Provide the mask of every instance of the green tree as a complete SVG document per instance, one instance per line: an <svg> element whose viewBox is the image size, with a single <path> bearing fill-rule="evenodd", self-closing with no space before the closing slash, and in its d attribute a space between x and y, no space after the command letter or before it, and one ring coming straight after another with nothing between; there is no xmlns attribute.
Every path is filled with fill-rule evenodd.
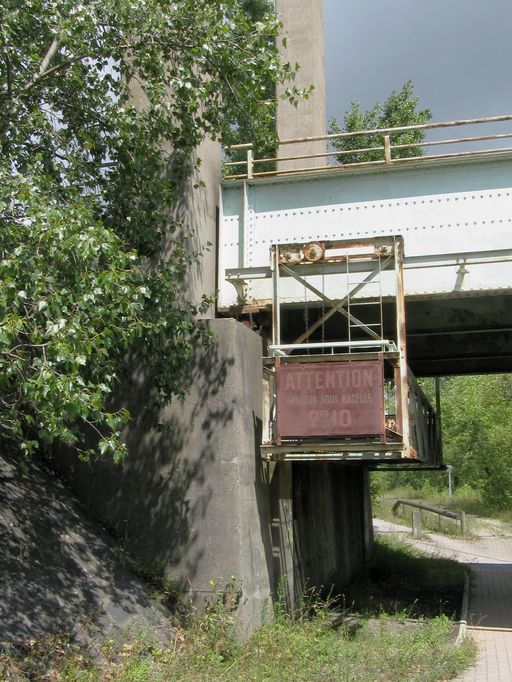
<svg viewBox="0 0 512 682"><path fill-rule="evenodd" d="M444 464L452 464L456 489L461 486L467 486L481 493L483 501L489 510L498 510L510 509L512 505L512 468L510 464L512 452L512 375L495 375L447 377L441 378L441 405L443 456ZM379 476L380 485L385 489L409 485L416 490L435 489L446 492L447 482L447 473L411 471L407 472L387 472ZM426 379L421 382L425 390L432 380Z"/></svg>
<svg viewBox="0 0 512 682"><path fill-rule="evenodd" d="M458 484L466 484L480 490L487 505L494 509L506 509L512 507L512 468L510 464L512 449L512 377L508 375L479 376L447 378L442 381L442 424L445 462L452 464Z"/></svg>
<svg viewBox="0 0 512 682"><path fill-rule="evenodd" d="M254 22L260 21L268 14L273 12L275 5L274 0L240 0L240 6L250 19Z"/></svg>
<svg viewBox="0 0 512 682"><path fill-rule="evenodd" d="M418 110L419 98L414 95L414 84L409 80L399 91L393 91L384 103L377 102L372 108L365 112L361 111L359 102L353 102L350 110L345 113L343 128L333 117L329 123L329 133L333 134L396 127L419 125L427 122L431 119L432 115L429 109ZM383 146L385 137L381 134L367 134L358 136L332 140L333 149L345 152L353 150ZM344 154L336 157L339 162L344 163L371 162L384 159L384 154L381 150ZM404 144L421 143L425 137L424 130L412 130L390 134L391 144ZM424 153L421 147L393 150L393 158L403 158L420 156Z"/></svg>
<svg viewBox="0 0 512 682"><path fill-rule="evenodd" d="M281 62L275 43L280 27L273 13L254 23L237 0L88 0L5 0L0 9L0 432L1 443L29 452L58 441L85 452L82 436L86 424L99 435L99 451L122 455L119 427L128 417L125 411L109 411L107 404L122 376L128 352L134 354L153 384L154 408L185 392L193 339L207 336L193 316L207 301L187 305L182 277L194 257L185 246L186 231L172 210L182 196L184 180L198 163L192 152L205 136L231 141L234 130L249 125L255 138L268 136L269 105L264 96L270 77L274 84L292 79L292 68ZM290 98L301 95L292 88Z"/></svg>
<svg viewBox="0 0 512 682"><path fill-rule="evenodd" d="M231 144L253 143L253 155L255 159L275 158L277 154L277 138L276 115L277 110L276 81L274 74L268 72L267 77L261 87L260 97L266 102L266 114L260 118L259 127L254 128L249 111L240 119L238 125L234 126L231 132ZM255 23L267 20L269 16L273 16L275 0L240 0L241 7L251 21ZM246 152L242 150L228 150L226 160L234 162L244 162L246 158ZM266 162L255 164L255 172L275 170L275 162ZM245 164L233 166L229 174L245 173ZM312 85L301 93L301 97L308 98L313 89ZM283 35L279 37L282 42L286 46L286 39ZM300 65L294 64L294 70L298 69ZM273 37L268 37L270 41L275 42Z"/></svg>

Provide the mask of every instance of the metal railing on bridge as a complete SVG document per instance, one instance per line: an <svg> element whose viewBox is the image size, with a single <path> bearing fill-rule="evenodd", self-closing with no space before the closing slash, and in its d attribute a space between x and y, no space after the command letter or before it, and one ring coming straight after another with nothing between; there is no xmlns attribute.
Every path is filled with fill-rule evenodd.
<svg viewBox="0 0 512 682"><path fill-rule="evenodd" d="M419 142L401 143L393 143L393 136L401 133L455 128L462 126L472 126L512 121L512 115L507 115L405 126L356 131L280 140L276 142L277 155L264 158L254 158L254 147L252 143L232 145L225 149L229 152L245 152L245 158L241 160L228 160L223 164L228 171L225 180L246 179L294 174L302 172L323 171L344 168L355 168L377 166L388 166L413 162L419 162L430 159L454 158L512 152L512 146L495 147L486 149L428 154L428 150L444 145L458 145L488 141L496 142L512 138L512 132L468 136L438 140L423 140ZM382 144L342 150L334 149L319 153L280 155L280 150L289 145L302 145L323 141L327 144L346 139L356 139L364 136L374 138ZM377 153L382 155L381 159L367 161L343 162L343 157ZM305 162L309 160L324 161L323 165L313 165L279 168L283 162ZM270 164L276 164L273 170L258 170ZM411 156L402 156L403 151L411 150ZM422 155L414 155L420 149ZM400 158L396 157L396 152L400 152ZM240 172L230 173L237 168Z"/></svg>

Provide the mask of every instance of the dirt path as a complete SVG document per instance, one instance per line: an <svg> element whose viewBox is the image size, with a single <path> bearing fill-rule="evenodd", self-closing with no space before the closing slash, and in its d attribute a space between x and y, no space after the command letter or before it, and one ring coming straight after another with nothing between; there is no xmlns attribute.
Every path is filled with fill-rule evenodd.
<svg viewBox="0 0 512 682"><path fill-rule="evenodd" d="M479 653L477 662L462 676L458 678L458 682L512 682L512 535L503 525L496 521L481 521L473 539L465 539L429 533L417 540L412 539L410 528L381 520L375 519L374 526L376 533L397 533L419 548L430 553L455 559L471 567L471 575L467 623L467 634L478 643Z"/></svg>

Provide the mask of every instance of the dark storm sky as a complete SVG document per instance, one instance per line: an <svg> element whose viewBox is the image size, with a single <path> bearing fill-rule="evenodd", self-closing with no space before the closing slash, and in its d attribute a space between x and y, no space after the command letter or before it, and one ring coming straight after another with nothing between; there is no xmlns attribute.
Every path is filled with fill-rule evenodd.
<svg viewBox="0 0 512 682"><path fill-rule="evenodd" d="M420 104L431 109L435 121L506 114L512 114L512 0L367 0L324 0L326 81L327 89L327 114L341 120L351 101L358 100L364 109L386 98L392 90L398 89L409 79L413 80L416 94L420 96Z"/></svg>

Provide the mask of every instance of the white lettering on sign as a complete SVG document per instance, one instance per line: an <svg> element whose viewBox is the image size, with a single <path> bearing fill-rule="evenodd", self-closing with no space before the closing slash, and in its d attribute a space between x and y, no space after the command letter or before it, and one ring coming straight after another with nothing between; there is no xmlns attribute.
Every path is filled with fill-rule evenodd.
<svg viewBox="0 0 512 682"><path fill-rule="evenodd" d="M277 402L277 431L280 437L317 437L356 436L382 434L384 429L383 382L383 362L371 361L301 363L276 368L277 382L276 398Z"/></svg>
<svg viewBox="0 0 512 682"><path fill-rule="evenodd" d="M318 401L318 397L315 395L310 395L305 394L305 395L286 395L286 401L288 405L316 405Z"/></svg>
<svg viewBox="0 0 512 682"><path fill-rule="evenodd" d="M364 368L365 369L352 369L349 371L339 371L335 370L322 372L316 372L312 370L299 373L287 372L285 380L285 390L288 391L334 389L348 390L353 389L364 389L373 388L373 382L374 378L372 370Z"/></svg>
<svg viewBox="0 0 512 682"><path fill-rule="evenodd" d="M324 410L310 410L308 413L308 417L309 427L312 429L317 429L321 427L326 427L335 428L340 427L347 428L351 426L352 422L352 416L349 410L340 410L336 411Z"/></svg>
<svg viewBox="0 0 512 682"><path fill-rule="evenodd" d="M373 393L353 393L349 394L325 394L317 395L313 394L289 395L284 395L287 405L316 405L318 402L325 405L350 404L369 404L373 402L374 398Z"/></svg>

